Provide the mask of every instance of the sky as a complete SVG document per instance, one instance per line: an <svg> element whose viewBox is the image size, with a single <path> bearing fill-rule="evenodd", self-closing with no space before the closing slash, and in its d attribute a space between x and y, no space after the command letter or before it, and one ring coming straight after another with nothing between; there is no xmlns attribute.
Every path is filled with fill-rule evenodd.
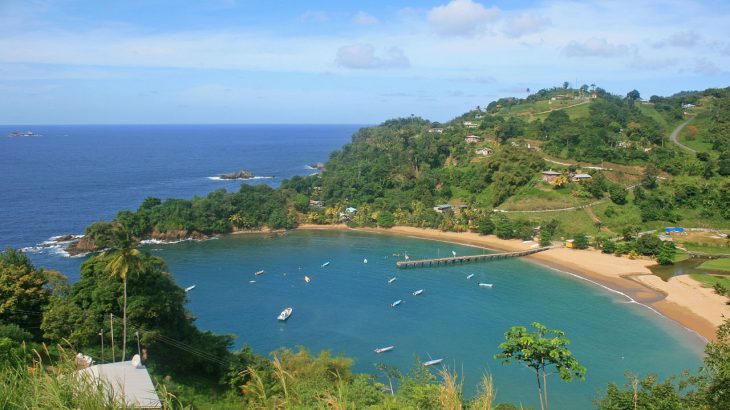
<svg viewBox="0 0 730 410"><path fill-rule="evenodd" d="M461 0L410 1L164 0L85 1L79 0L0 0L0 124L250 123L340 123L369 124L413 114L435 121L446 121L466 111L506 96L526 97L528 88L533 91L569 83L572 87L592 83L620 96L635 88L645 97L730 85L730 1L639 1L493 1Z"/></svg>

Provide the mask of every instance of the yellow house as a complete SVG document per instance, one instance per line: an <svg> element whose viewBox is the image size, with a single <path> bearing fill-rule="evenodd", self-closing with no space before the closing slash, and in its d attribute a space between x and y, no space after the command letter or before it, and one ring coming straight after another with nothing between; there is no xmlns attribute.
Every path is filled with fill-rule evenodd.
<svg viewBox="0 0 730 410"><path fill-rule="evenodd" d="M573 239L569 239L565 241L565 246L568 248L574 248L574 241Z"/></svg>

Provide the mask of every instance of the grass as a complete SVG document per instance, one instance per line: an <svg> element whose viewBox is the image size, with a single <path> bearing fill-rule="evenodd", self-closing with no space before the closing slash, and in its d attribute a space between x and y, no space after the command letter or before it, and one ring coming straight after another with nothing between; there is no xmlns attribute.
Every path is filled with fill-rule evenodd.
<svg viewBox="0 0 730 410"><path fill-rule="evenodd" d="M712 144L704 142L702 137L703 131L707 129L708 124L702 120L697 119L692 121L682 129L678 136L678 141L684 145L685 145L700 152L710 152L712 149ZM688 128L690 124L695 127L700 131L694 137L692 137Z"/></svg>
<svg viewBox="0 0 730 410"><path fill-rule="evenodd" d="M701 268L708 269L725 271L730 272L730 258L719 258L704 262L698 267Z"/></svg>
<svg viewBox="0 0 730 410"><path fill-rule="evenodd" d="M690 274L690 277L710 287L714 286L716 284L720 284L726 288L726 289L730 289L730 276L723 275L709 274Z"/></svg>
<svg viewBox="0 0 730 410"><path fill-rule="evenodd" d="M571 195L571 187L558 189L554 189L550 186L541 182L534 182L519 189L517 193L510 198L498 208L509 210L528 210L557 209L583 205L592 202L592 199L579 199Z"/></svg>
<svg viewBox="0 0 730 410"><path fill-rule="evenodd" d="M684 244L686 249L691 252L701 252L706 253L712 255L726 254L730 254L730 248L726 247L722 247L706 245L702 244L690 243L689 242Z"/></svg>

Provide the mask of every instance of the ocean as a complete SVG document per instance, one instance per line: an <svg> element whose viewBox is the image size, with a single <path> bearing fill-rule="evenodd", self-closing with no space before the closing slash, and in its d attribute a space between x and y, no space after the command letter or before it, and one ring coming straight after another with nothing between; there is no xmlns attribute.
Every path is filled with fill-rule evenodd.
<svg viewBox="0 0 730 410"><path fill-rule="evenodd" d="M463 377L465 393L470 396L484 371L494 376L498 400L537 407L533 374L519 364L503 365L493 358L508 327L537 322L566 331L573 353L588 370L585 381L562 382L554 375L549 382L551 406L563 409L588 409L598 390L612 381L623 385L625 370L642 375L652 372L664 377L701 365L702 343L696 335L623 296L557 271L518 259L459 266L397 271L395 261L407 252L413 258L451 254L482 253L482 249L419 239L357 232L297 231L274 237L256 234L228 235L211 241L145 245L143 249L164 258L180 287L197 286L188 293L190 309L202 329L237 335L236 348L248 343L257 353L266 354L279 347L304 347L314 352L324 349L354 357L356 371L375 373L375 362L386 362L406 372L418 360L441 359ZM118 210L135 208L147 196L188 198L222 188L235 191L241 182L215 180L216 175L245 168L269 178L246 182L276 185L284 178L314 173L306 164L325 161L331 151L343 145L360 126L195 125L105 126L0 127L0 134L30 128L43 137L0 138L0 172L3 187L0 202L0 245L24 248L36 264L59 270L74 280L84 258L69 258L56 248L41 245L54 235L79 234L90 222L112 218ZM275 320L284 307L293 307L293 314L285 324ZM391 352L376 355L374 348L395 345ZM493 288L478 288L477 282L493 283ZM390 307L395 300L403 301L398 307ZM411 293L424 288L420 297Z"/></svg>

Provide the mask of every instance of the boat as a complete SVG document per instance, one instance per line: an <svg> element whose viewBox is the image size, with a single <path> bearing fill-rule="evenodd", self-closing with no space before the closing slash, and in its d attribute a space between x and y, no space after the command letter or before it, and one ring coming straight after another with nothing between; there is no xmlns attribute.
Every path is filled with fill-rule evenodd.
<svg viewBox="0 0 730 410"><path fill-rule="evenodd" d="M467 279L471 279L474 275L475 274L470 274L465 278Z"/></svg>
<svg viewBox="0 0 730 410"><path fill-rule="evenodd" d="M455 257L456 257L456 252L452 250L452 256Z"/></svg>
<svg viewBox="0 0 730 410"><path fill-rule="evenodd" d="M331 263L328 261L324 263L320 266L323 268L329 265Z"/></svg>
<svg viewBox="0 0 730 410"><path fill-rule="evenodd" d="M9 137L27 137L40 136L40 134L37 134L32 131L24 131L26 132L18 131L13 131L8 134Z"/></svg>
<svg viewBox="0 0 730 410"><path fill-rule="evenodd" d="M262 270L255 272L256 277L257 276L260 275L264 273L264 270Z"/></svg>
<svg viewBox="0 0 730 410"><path fill-rule="evenodd" d="M418 290L417 290L412 293L414 295L412 296L417 296L422 294L424 291L424 289L420 289Z"/></svg>
<svg viewBox="0 0 730 410"><path fill-rule="evenodd" d="M382 353L387 352L393 350L395 346L392 345L390 346L379 348L374 349L374 352L377 353Z"/></svg>
<svg viewBox="0 0 730 410"><path fill-rule="evenodd" d="M308 283L312 280L307 276L305 276L304 279L305 282Z"/></svg>
<svg viewBox="0 0 730 410"><path fill-rule="evenodd" d="M394 302L391 305L391 307L395 307L401 304L402 302L402 300L398 300Z"/></svg>
<svg viewBox="0 0 730 410"><path fill-rule="evenodd" d="M492 288L493 286L493 284L483 283L479 283L478 287Z"/></svg>
<svg viewBox="0 0 730 410"><path fill-rule="evenodd" d="M184 292L188 292L192 290L196 287L196 285L192 285L184 289L186 291Z"/></svg>
<svg viewBox="0 0 730 410"><path fill-rule="evenodd" d="M368 262L369 261L365 258L363 261L364 264L367 264Z"/></svg>
<svg viewBox="0 0 730 410"><path fill-rule="evenodd" d="M281 321L285 321L289 318L293 311L294 310L290 307L287 307L282 311L278 317L278 320Z"/></svg>
<svg viewBox="0 0 730 410"><path fill-rule="evenodd" d="M431 360L421 363L425 366L430 366L441 363L444 360L442 359L433 359L435 360Z"/></svg>
<svg viewBox="0 0 730 410"><path fill-rule="evenodd" d="M250 280L249 283L256 283L256 281L254 280Z"/></svg>
<svg viewBox="0 0 730 410"><path fill-rule="evenodd" d="M388 282L389 284L393 282L397 279L397 277L393 277L389 279Z"/></svg>

